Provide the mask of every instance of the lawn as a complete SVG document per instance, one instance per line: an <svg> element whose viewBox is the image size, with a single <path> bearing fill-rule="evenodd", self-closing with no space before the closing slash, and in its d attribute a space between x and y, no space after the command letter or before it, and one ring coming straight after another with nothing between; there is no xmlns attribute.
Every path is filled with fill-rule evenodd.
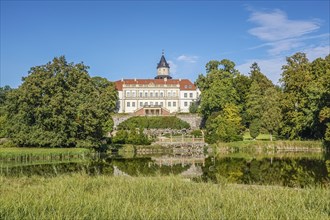
<svg viewBox="0 0 330 220"><path fill-rule="evenodd" d="M270 140L270 135L268 134L259 134L256 138L256 140ZM249 132L245 132L243 135L243 140L252 140L252 137L251 137ZM273 136L273 140L276 140L276 137Z"/></svg>

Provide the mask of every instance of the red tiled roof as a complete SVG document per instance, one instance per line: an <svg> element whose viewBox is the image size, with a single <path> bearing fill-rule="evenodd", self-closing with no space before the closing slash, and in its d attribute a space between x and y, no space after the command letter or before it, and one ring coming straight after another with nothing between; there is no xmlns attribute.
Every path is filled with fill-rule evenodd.
<svg viewBox="0 0 330 220"><path fill-rule="evenodd" d="M174 84L179 84L180 86L180 90L196 90L196 87L190 80L186 79L180 79L182 80L176 79L166 79L168 80L160 79L122 79L124 80L119 80L115 82L115 86L117 90L122 91L123 89L123 84L133 85L140 84L138 85L144 84L148 84L152 83L157 85Z"/></svg>

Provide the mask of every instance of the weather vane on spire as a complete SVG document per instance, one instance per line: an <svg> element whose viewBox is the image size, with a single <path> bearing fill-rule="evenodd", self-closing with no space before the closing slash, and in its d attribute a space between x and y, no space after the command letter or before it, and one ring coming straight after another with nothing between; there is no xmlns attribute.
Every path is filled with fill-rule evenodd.
<svg viewBox="0 0 330 220"><path fill-rule="evenodd" d="M164 55L164 49L162 49L162 55Z"/></svg>

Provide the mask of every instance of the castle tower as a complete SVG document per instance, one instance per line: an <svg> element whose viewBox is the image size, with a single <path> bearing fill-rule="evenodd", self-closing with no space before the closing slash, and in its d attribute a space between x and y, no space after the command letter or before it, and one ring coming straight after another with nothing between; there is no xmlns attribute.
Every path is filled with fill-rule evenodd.
<svg viewBox="0 0 330 220"><path fill-rule="evenodd" d="M164 55L164 51L163 50L162 55L160 61L157 65L157 77L156 75L155 79L161 79L168 78L166 79L171 79L173 78L169 75L170 73L170 67L166 60Z"/></svg>

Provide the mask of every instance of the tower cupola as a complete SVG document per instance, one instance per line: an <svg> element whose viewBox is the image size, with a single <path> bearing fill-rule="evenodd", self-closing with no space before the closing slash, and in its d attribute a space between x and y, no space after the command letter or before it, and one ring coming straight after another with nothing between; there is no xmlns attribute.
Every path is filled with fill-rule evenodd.
<svg viewBox="0 0 330 220"><path fill-rule="evenodd" d="M162 51L162 55L160 60L158 64L157 65L157 77L156 75L155 79L162 79L166 78L169 79L173 78L169 75L170 73L170 67L166 60L164 55L164 51Z"/></svg>

